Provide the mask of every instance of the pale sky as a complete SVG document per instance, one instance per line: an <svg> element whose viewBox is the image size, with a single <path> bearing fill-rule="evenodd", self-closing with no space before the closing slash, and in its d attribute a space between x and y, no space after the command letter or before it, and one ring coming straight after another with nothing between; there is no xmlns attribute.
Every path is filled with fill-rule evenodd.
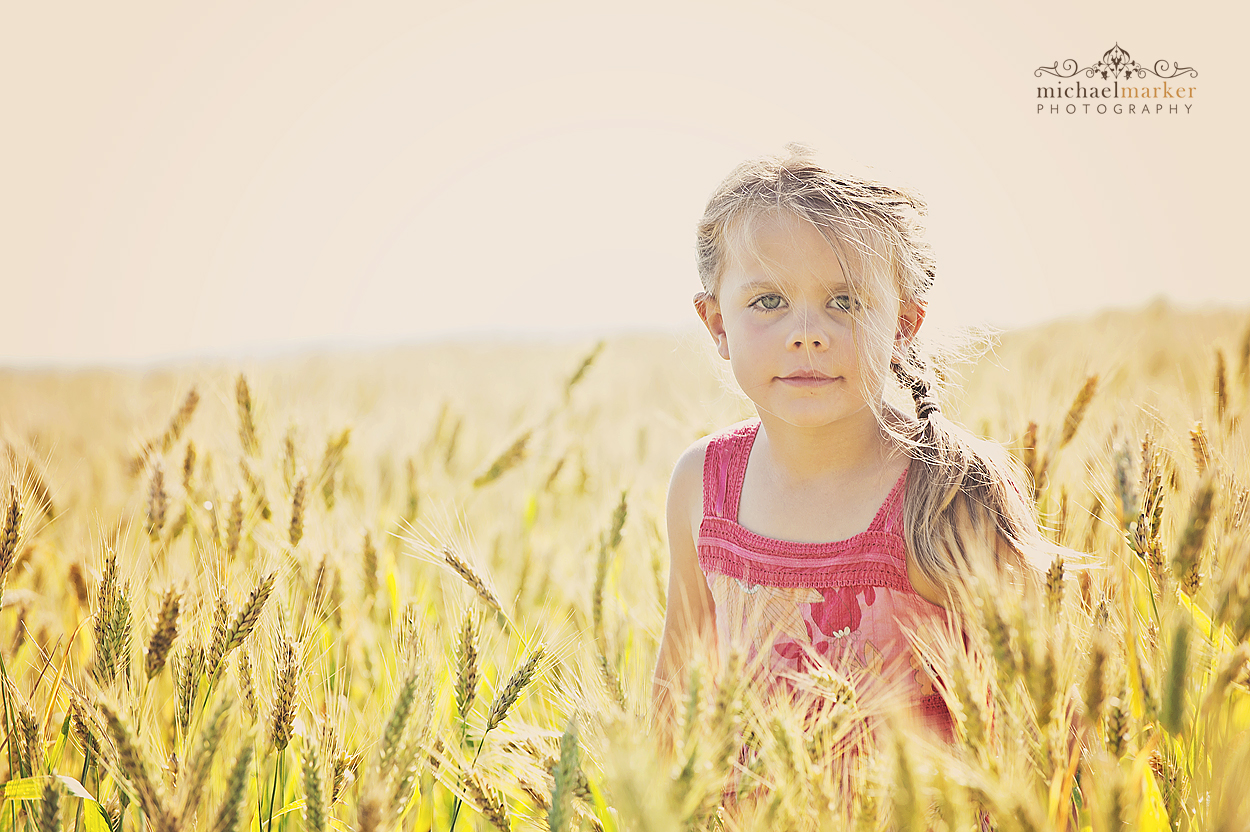
<svg viewBox="0 0 1250 832"><path fill-rule="evenodd" d="M1250 275L1240 253L1247 220L1245 37L1250 17L1245 3L1026 4L994 2L588 2L106 3L7 3L0 19L0 305L0 365L142 362L208 355L259 355L311 346L384 344L444 337L543 336L696 328L693 228L711 190L738 161L803 140L832 166L918 189L930 203L929 235L939 262L928 326L982 323L1008 328L1166 296L1183 305L1250 304ZM1178 114L1159 114L1036 113L1038 85L1067 83L1033 76L1035 68L1071 59L1086 68L1117 43L1143 66L1173 61L1198 73L1168 82L1197 88Z"/></svg>

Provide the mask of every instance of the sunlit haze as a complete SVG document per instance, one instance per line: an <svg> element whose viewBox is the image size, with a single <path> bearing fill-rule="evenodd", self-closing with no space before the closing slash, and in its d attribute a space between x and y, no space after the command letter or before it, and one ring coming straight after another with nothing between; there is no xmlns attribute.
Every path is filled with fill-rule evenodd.
<svg viewBox="0 0 1250 832"><path fill-rule="evenodd" d="M1250 304L1250 284L1241 255L1247 186L1242 41L1250 16L1244 3L1116 6L901 2L813 3L200 3L10 4L0 31L0 78L6 121L0 136L0 244L5 322L0 328L0 364L95 364L458 338L541 337L695 329L693 227L711 190L738 160L803 140L836 167L918 190L930 202L929 233L940 268L927 327L982 323L1007 328L1165 297L1183 305ZM1147 69L1164 60L1197 72L1167 82L1195 88L1191 98L1161 101L1160 113L1067 112L1037 112L1039 86L1073 84L1034 71L1070 59L1086 68L1117 44Z"/></svg>

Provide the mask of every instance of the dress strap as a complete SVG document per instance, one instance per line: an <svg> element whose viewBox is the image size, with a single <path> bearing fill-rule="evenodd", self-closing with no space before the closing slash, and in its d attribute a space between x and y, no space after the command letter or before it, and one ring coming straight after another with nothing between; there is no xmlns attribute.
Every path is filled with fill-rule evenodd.
<svg viewBox="0 0 1250 832"><path fill-rule="evenodd" d="M749 456L761 425L757 418L747 423L713 437L706 447L704 466L703 503L704 515L718 517L737 523L740 501ZM901 535L903 531L903 504L909 465L900 476L872 520L867 531Z"/></svg>
<svg viewBox="0 0 1250 832"><path fill-rule="evenodd" d="M904 527L903 520L903 505L908 474L910 470L910 464L900 476L869 526L869 530L902 535Z"/></svg>
<svg viewBox="0 0 1250 832"><path fill-rule="evenodd" d="M731 430L718 434L708 441L705 452L703 486L703 508L705 516L712 516L736 522L742 486L750 451L760 424L757 419Z"/></svg>

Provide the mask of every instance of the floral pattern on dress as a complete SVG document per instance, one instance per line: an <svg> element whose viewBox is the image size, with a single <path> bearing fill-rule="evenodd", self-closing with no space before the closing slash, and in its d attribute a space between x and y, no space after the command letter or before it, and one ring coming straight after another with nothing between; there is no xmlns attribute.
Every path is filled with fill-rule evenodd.
<svg viewBox="0 0 1250 832"><path fill-rule="evenodd" d="M879 675L884 671L885 657L881 648L866 637L861 628L864 616L877 600L877 589L871 586L826 588L819 590L820 600L806 605L798 611L804 620L807 639L780 639L772 646L782 668L795 673L808 673L825 663L838 670L859 675Z"/></svg>

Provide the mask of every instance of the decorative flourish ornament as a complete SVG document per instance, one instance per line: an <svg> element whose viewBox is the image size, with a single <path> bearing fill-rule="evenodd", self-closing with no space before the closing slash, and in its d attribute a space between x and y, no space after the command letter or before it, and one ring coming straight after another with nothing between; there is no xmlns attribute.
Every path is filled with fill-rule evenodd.
<svg viewBox="0 0 1250 832"><path fill-rule="evenodd" d="M1105 80L1114 79L1130 80L1134 74L1139 78L1144 78L1150 73L1161 79L1170 79L1185 75L1196 78L1198 74L1192 67L1180 67L1179 63L1157 60L1151 70L1131 58L1130 54L1116 43L1113 47L1105 52L1101 59L1086 67L1082 68L1077 60L1066 59L1061 66L1057 61L1050 66L1041 66L1034 71L1035 77L1040 77L1044 74L1049 74L1059 78L1071 78L1083 72L1087 78L1100 77Z"/></svg>

